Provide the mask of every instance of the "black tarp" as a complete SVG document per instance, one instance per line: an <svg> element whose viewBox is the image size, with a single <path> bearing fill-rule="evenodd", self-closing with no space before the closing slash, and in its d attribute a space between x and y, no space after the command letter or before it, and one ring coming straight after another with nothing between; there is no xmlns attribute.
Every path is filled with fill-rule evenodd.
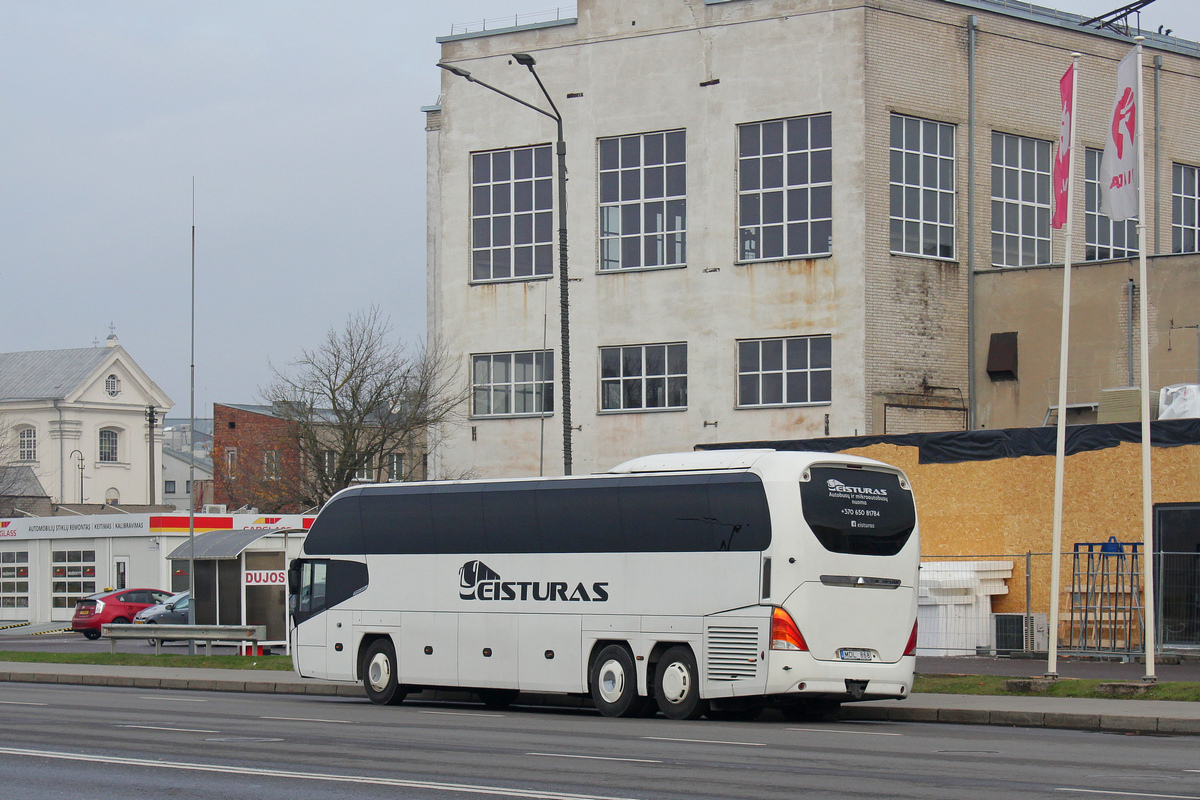
<svg viewBox="0 0 1200 800"><path fill-rule="evenodd" d="M1054 455L1056 450L1056 427L1046 427L902 434L709 444L696 445L699 450L762 448L827 452L839 452L880 443L919 449L919 463L925 464L981 461L1028 456ZM1115 447L1123 442L1141 443L1141 422L1125 422L1066 426L1066 455ZM1151 424L1151 445L1159 447L1170 447L1200 444L1200 419L1155 420Z"/></svg>

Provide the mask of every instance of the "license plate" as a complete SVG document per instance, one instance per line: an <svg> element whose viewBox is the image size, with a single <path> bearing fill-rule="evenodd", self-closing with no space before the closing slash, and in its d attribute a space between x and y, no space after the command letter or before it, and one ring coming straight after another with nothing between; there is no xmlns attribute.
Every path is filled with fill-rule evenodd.
<svg viewBox="0 0 1200 800"><path fill-rule="evenodd" d="M87 609L84 609L79 612L79 615L82 617L91 616L91 611Z"/></svg>
<svg viewBox="0 0 1200 800"><path fill-rule="evenodd" d="M856 661L871 661L873 657L872 651L863 649L841 649L839 652L839 658L843 660Z"/></svg>

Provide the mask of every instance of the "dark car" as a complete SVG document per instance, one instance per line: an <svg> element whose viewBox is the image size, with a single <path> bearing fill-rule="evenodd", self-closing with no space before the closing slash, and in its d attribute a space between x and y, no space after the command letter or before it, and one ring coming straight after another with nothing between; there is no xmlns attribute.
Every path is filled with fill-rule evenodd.
<svg viewBox="0 0 1200 800"><path fill-rule="evenodd" d="M133 620L134 624L144 625L165 624L188 624L188 613L190 602L190 592L183 592L171 596L161 603L141 610L135 616ZM155 638L147 639L151 644L155 644Z"/></svg>
<svg viewBox="0 0 1200 800"><path fill-rule="evenodd" d="M72 629L83 634L88 639L99 639L102 633L101 626L105 624L129 624L141 609L161 603L171 597L171 593L161 590L145 588L128 588L130 589L111 590L91 595L77 602L72 622Z"/></svg>

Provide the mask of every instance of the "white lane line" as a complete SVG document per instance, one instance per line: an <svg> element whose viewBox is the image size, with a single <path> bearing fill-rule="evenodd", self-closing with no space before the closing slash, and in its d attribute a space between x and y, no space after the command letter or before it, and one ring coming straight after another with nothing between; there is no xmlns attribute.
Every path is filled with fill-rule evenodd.
<svg viewBox="0 0 1200 800"><path fill-rule="evenodd" d="M188 702L201 703L210 702L206 699L159 696L138 696L138 699L153 700L168 700L174 702Z"/></svg>
<svg viewBox="0 0 1200 800"><path fill-rule="evenodd" d="M0 747L0 754L65 760L98 764L148 767L154 769L167 769L287 779L390 786L503 797L526 798L533 800L640 800L636 798L576 794L494 786L448 783L326 773L300 772L249 767L163 761L83 753L72 753Z"/></svg>
<svg viewBox="0 0 1200 800"><path fill-rule="evenodd" d="M1182 795L1151 793L1144 793L1120 791L1092 789L1076 788L1056 787L1055 791L1064 792L1106 795L1113 796L1151 798L1163 798L1169 800L1200 800L1200 796L1190 795Z"/></svg>
<svg viewBox="0 0 1200 800"><path fill-rule="evenodd" d="M184 729L169 727L127 724L121 724L116 727L154 730L182 732L217 733L221 732L216 730L198 729Z"/></svg>
<svg viewBox="0 0 1200 800"><path fill-rule="evenodd" d="M283 717L273 716L263 716L259 719L267 720L298 721L314 722L336 724L359 724L353 721L330 719L306 718Z"/></svg>
<svg viewBox="0 0 1200 800"><path fill-rule="evenodd" d="M47 706L49 703L34 702L12 701L0 701L0 704L9 705L43 706Z"/></svg>
<svg viewBox="0 0 1200 800"><path fill-rule="evenodd" d="M608 757L584 755L572 754L529 752L526 756L534 756L564 758L613 761L648 763L664 763L659 760L619 757Z"/></svg>
<svg viewBox="0 0 1200 800"><path fill-rule="evenodd" d="M646 740L665 741L689 743L701 743L725 745L756 746L768 746L763 743L711 740L703 740L668 737L659 737L647 736L641 738Z"/></svg>
<svg viewBox="0 0 1200 800"><path fill-rule="evenodd" d="M421 710L417 712L423 714L438 715L461 716L486 717L492 717L503 718L505 714L496 714L477 712L457 712L445 711Z"/></svg>
<svg viewBox="0 0 1200 800"><path fill-rule="evenodd" d="M897 736L902 736L902 733L866 731L843 730L833 729L824 729L802 728L790 727L785 730L795 731L841 734L864 735Z"/></svg>

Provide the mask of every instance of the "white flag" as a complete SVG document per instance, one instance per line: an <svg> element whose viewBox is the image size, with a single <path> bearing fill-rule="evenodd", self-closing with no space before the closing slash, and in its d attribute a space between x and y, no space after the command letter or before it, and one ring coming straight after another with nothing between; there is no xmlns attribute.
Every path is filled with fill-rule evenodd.
<svg viewBox="0 0 1200 800"><path fill-rule="evenodd" d="M1117 90L1108 130L1107 140L1100 169L1101 211L1112 220L1121 221L1136 217L1138 213L1137 128L1139 98L1137 89L1141 55L1136 47L1119 64L1117 72Z"/></svg>

